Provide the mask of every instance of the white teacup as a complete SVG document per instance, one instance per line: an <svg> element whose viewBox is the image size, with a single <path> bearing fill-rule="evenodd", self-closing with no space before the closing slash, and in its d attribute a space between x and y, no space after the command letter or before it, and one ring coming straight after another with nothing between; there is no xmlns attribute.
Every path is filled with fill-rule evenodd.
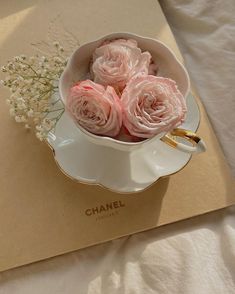
<svg viewBox="0 0 235 294"><path fill-rule="evenodd" d="M68 96L70 88L78 81L81 80L86 79L89 68L92 55L96 48L100 46L105 40L109 40L121 38L130 39L135 39L142 51L149 51L156 62L158 66L158 76L166 77L175 80L181 93L186 97L190 89L190 83L188 74L184 66L179 61L171 50L161 42L157 40L136 35L129 33L112 33L96 40L84 44L74 51L70 58L66 67L59 80L59 89L61 98L66 106L66 97ZM77 126L88 140L94 144L112 147L112 148L124 151L130 151L144 146L153 140L159 139L173 147L188 153L201 152L206 151L205 142L192 131L177 128L168 133L162 133L157 135L152 138L137 142L127 142L103 136L99 136L91 133L75 122ZM179 142L172 138L177 136L181 137L192 143L190 145Z"/></svg>

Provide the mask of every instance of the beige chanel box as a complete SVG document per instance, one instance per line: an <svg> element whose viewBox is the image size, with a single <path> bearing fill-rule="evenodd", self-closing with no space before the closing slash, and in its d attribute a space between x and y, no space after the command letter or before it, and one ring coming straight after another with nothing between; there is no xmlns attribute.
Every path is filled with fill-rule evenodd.
<svg viewBox="0 0 235 294"><path fill-rule="evenodd" d="M146 191L140 194L124 195L112 193L100 187L83 185L74 182L61 173L54 161L52 151L44 144L39 142L32 133L27 132L10 118L4 100L9 92L1 87L0 162L0 265L1 271L75 250L122 236L153 228L222 208L235 203L234 183L202 105L198 99L201 112L201 123L198 133L205 139L208 149L206 153L194 157L183 170L169 178L162 179ZM61 41L65 47L73 47L75 39L81 44L97 37L116 31L127 31L141 35L160 39L173 49L180 58L180 55L170 29L156 0L121 0L117 1L109 0L25 1L2 1L0 13L0 63L4 64L11 57L22 53L33 54L36 48L42 51L46 46L46 42Z"/></svg>

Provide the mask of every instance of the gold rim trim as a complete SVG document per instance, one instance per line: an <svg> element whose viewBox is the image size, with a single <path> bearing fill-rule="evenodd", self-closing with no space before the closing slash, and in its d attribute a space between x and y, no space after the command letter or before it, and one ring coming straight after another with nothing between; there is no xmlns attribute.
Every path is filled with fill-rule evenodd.
<svg viewBox="0 0 235 294"><path fill-rule="evenodd" d="M185 139L194 145L194 146L199 143L201 139L195 132L188 130L180 128L176 128L167 134L163 137L161 139L163 142L174 148L177 148L178 144L174 137L181 137Z"/></svg>
<svg viewBox="0 0 235 294"><path fill-rule="evenodd" d="M192 131L179 128L175 129L170 133L174 136L177 136L182 137L194 144L194 145L198 143L201 139L196 133Z"/></svg>
<svg viewBox="0 0 235 294"><path fill-rule="evenodd" d="M62 173L63 174L71 180L77 183L92 186L97 186L103 188L103 189L113 193L124 195L131 195L140 193L144 192L154 186L160 180L176 174L185 168L189 163L192 157L192 153L186 163L178 170L169 174L162 176L161 176L155 181L154 182L143 189L138 191L130 192L123 192L117 191L107 187L100 183L92 183L76 179L71 176L64 171L61 167L59 163L56 158L56 154L55 150L49 143L46 139L44 141L48 147L49 147L52 152L55 162L57 166ZM198 109L199 117L198 125L197 126L195 130L196 133L200 125L201 119L200 108L198 104L197 100L193 94L191 93ZM197 136L194 132L190 131L186 132L192 133ZM187 130L181 129L182 130L186 131ZM164 138L167 136L163 137Z"/></svg>

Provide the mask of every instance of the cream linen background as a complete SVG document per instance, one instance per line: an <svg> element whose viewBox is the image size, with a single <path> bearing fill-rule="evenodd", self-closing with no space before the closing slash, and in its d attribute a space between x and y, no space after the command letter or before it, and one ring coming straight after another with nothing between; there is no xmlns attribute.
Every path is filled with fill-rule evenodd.
<svg viewBox="0 0 235 294"><path fill-rule="evenodd" d="M115 294L164 293L217 294L230 294L235 293L235 206L231 208L143 233L120 239L59 257L20 268L0 273L0 294L54 294L87 293L91 294L102 293ZM168 0L162 2L163 9L172 28L185 60L193 81L205 105L228 160L235 176L235 89L234 85L235 69L235 4L234 0L216 1L180 1Z"/></svg>

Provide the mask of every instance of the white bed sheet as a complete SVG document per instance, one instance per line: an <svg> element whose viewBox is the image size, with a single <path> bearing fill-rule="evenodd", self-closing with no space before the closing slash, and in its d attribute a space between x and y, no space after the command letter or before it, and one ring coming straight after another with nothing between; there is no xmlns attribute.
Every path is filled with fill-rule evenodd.
<svg viewBox="0 0 235 294"><path fill-rule="evenodd" d="M131 294L156 293L167 294L171 293L210 294L231 294L235 292L235 206L227 209L139 234L127 237L41 262L0 273L0 294L55 294L86 293L93 294L100 293L105 294L126 293ZM234 22L235 8L234 0L216 1L184 1L168 0L162 2L163 9L172 28L184 57L192 79L207 109L215 130L219 138L226 156L235 176L235 154L233 150L235 145L235 89L234 85L235 69L235 26Z"/></svg>

